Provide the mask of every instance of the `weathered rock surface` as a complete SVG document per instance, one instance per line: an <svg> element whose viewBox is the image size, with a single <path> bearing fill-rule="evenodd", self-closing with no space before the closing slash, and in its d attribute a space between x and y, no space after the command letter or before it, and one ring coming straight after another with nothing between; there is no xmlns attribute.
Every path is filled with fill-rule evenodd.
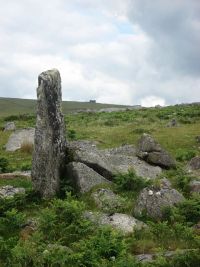
<svg viewBox="0 0 200 267"><path fill-rule="evenodd" d="M147 134L143 134L138 143L137 150L137 156L151 164L160 166L163 168L167 168L167 169L175 167L175 160L170 156L168 152L164 150L161 146L151 135Z"/></svg>
<svg viewBox="0 0 200 267"><path fill-rule="evenodd" d="M14 122L7 122L4 127L4 131L12 131L16 130L16 126Z"/></svg>
<svg viewBox="0 0 200 267"><path fill-rule="evenodd" d="M54 69L40 74L38 78L37 99L37 115L34 145L33 159L32 164L32 179L35 189L40 193L42 197L52 197L59 191L61 171L64 167L66 147L64 118L61 110L61 78L58 70Z"/></svg>
<svg viewBox="0 0 200 267"><path fill-rule="evenodd" d="M14 197L17 194L23 194L25 193L25 189L23 188L19 188L8 185L0 187L0 198Z"/></svg>
<svg viewBox="0 0 200 267"><path fill-rule="evenodd" d="M5 147L6 149L6 151L8 151L12 152L17 150L21 148L22 146L27 144L32 145L34 144L34 139L35 129L33 128L26 128L24 129L18 130L12 133L8 141L8 142Z"/></svg>
<svg viewBox="0 0 200 267"><path fill-rule="evenodd" d="M119 209L122 209L125 204L125 199L122 198L109 189L99 188L101 189L99 189L92 193L92 195L91 195L95 202L98 207L99 208L103 211L106 212L110 212L119 211Z"/></svg>
<svg viewBox="0 0 200 267"><path fill-rule="evenodd" d="M109 215L105 213L89 212L89 211L85 213L85 217L91 221L99 225L110 225L114 228L118 230L122 231L123 234L128 234L133 232L135 228L136 229L140 229L146 226L145 225L143 222L142 222L129 215L120 213L115 213L111 215Z"/></svg>
<svg viewBox="0 0 200 267"><path fill-rule="evenodd" d="M144 212L150 217L155 219L159 219L162 218L162 212L164 207L170 207L175 205L184 200L184 199L183 195L176 190L172 189L165 185L165 186L161 187L161 189L151 188L146 188L141 191L135 205L134 212L135 216L141 216Z"/></svg>
<svg viewBox="0 0 200 267"><path fill-rule="evenodd" d="M66 169L67 173L67 176L74 184L76 188L79 192L84 193L90 191L94 186L105 183L110 183L109 181L102 176L86 165L80 162L72 162L68 164Z"/></svg>
<svg viewBox="0 0 200 267"><path fill-rule="evenodd" d="M104 151L106 154L117 155L133 156L136 156L136 148L132 145L122 145L122 146L114 148L109 149L105 149Z"/></svg>
<svg viewBox="0 0 200 267"><path fill-rule="evenodd" d="M75 161L81 162L90 167L100 174L108 179L112 180L113 176L119 172L123 173L127 173L129 169L134 169L139 176L146 178L155 178L162 172L161 168L157 166L153 166L138 158L135 154L135 149L133 146L129 145L118 147L119 148L101 150L97 148L94 143L86 142L74 142L69 145L69 150L70 148L72 154Z"/></svg>
<svg viewBox="0 0 200 267"><path fill-rule="evenodd" d="M196 156L197 157L192 158L190 162L189 163L189 169L192 170L200 170L200 157Z"/></svg>
<svg viewBox="0 0 200 267"><path fill-rule="evenodd" d="M190 191L193 193L200 193L200 180L194 180L190 182Z"/></svg>

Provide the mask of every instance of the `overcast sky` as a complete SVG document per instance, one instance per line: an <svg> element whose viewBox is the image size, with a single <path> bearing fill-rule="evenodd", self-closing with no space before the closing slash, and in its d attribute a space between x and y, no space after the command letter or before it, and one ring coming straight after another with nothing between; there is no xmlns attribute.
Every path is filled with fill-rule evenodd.
<svg viewBox="0 0 200 267"><path fill-rule="evenodd" d="M36 98L36 91L38 74L47 69L56 68L60 71L62 80L62 88L63 100L70 100L87 101L95 98L98 102L150 106L158 104L163 105L200 101L200 0L102 0L50 0L46 1L38 0L0 0L0 97Z"/></svg>

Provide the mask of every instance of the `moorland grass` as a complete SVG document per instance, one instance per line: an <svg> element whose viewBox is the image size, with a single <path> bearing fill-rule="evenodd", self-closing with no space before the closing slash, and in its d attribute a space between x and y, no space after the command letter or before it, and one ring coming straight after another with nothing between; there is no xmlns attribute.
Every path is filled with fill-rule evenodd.
<svg viewBox="0 0 200 267"><path fill-rule="evenodd" d="M57 198L51 201L41 201L39 197L34 194L30 181L22 178L8 180L0 179L0 186L8 184L15 186L22 186L29 190L26 197L19 196L1 201L0 234L0 266L71 266L78 267L82 266L105 267L139 267L143 266L148 267L152 266L167 267L183 266L192 267L200 266L199 240L199 233L192 227L200 220L199 195L192 196L188 190L188 183L195 177L190 177L183 169L192 154L200 155L199 145L194 138L200 134L200 107L196 105L184 105L158 109L154 108L122 112L102 113L91 113L69 114L65 116L68 139L72 140L85 139L97 141L100 148L106 148L119 146L123 144L136 144L142 133L151 133L178 161L177 169L166 171L161 175L170 179L175 187L184 193L186 201L176 207L165 210L165 216L163 221L154 222L148 218L142 218L149 227L137 231L125 237L118 232L107 227L96 227L82 217L82 213L85 209L95 211L99 210L88 192L81 196L68 194L62 199ZM11 133L2 131L5 122L10 120L15 121L17 128L30 127L35 126L35 115L21 116L14 114L9 110L7 117L0 117L0 157L8 160L8 170L18 170L31 168L31 154L19 150L15 152L6 152L4 147ZM114 183L108 187L126 199L125 212L131 215L138 189L146 185L136 177L120 175ZM167 260L161 257L153 263L147 263L143 265L135 260L134 255L140 253L155 253L170 250L192 249L171 260ZM23 222L25 224L24 216L28 219L36 219L40 222L39 227L32 236L28 236L25 241L20 238ZM135 192L127 191L126 184L136 181L138 185ZM178 123L178 127L171 128L165 126L174 117ZM159 182L155 180L155 184L159 187Z"/></svg>

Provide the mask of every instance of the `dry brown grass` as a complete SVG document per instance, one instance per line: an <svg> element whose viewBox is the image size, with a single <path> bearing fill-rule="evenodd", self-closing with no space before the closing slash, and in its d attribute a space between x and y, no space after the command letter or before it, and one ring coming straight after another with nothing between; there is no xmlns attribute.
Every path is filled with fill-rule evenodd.
<svg viewBox="0 0 200 267"><path fill-rule="evenodd" d="M24 141L21 146L20 151L21 149L21 152L29 154L32 154L33 150L33 144L29 141Z"/></svg>

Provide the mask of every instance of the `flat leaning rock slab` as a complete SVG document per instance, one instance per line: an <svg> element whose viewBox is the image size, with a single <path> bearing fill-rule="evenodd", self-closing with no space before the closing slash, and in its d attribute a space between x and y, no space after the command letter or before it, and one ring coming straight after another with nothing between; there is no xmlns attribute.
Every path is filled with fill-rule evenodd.
<svg viewBox="0 0 200 267"><path fill-rule="evenodd" d="M161 167L151 165L135 156L135 149L133 146L129 145L118 147L117 148L101 150L97 148L95 144L88 142L83 143L83 142L79 144L75 143L71 143L70 148L73 153L74 161L81 162L93 169L101 175L107 179L112 180L113 176L119 173L127 173L130 169L134 169L137 175L146 178L153 179L160 175L162 171Z"/></svg>
<svg viewBox="0 0 200 267"><path fill-rule="evenodd" d="M110 183L110 181L109 181L102 176L86 165L80 162L72 162L68 164L66 168L67 172L67 176L75 185L75 186L79 192L83 193L88 192L95 186L99 185L100 184Z"/></svg>
<svg viewBox="0 0 200 267"><path fill-rule="evenodd" d="M23 144L29 144L33 145L34 144L34 140L35 130L34 128L27 128L19 130L18 130L14 132L11 134L9 139L5 147L6 147L6 151L13 152L19 149L20 149Z"/></svg>

